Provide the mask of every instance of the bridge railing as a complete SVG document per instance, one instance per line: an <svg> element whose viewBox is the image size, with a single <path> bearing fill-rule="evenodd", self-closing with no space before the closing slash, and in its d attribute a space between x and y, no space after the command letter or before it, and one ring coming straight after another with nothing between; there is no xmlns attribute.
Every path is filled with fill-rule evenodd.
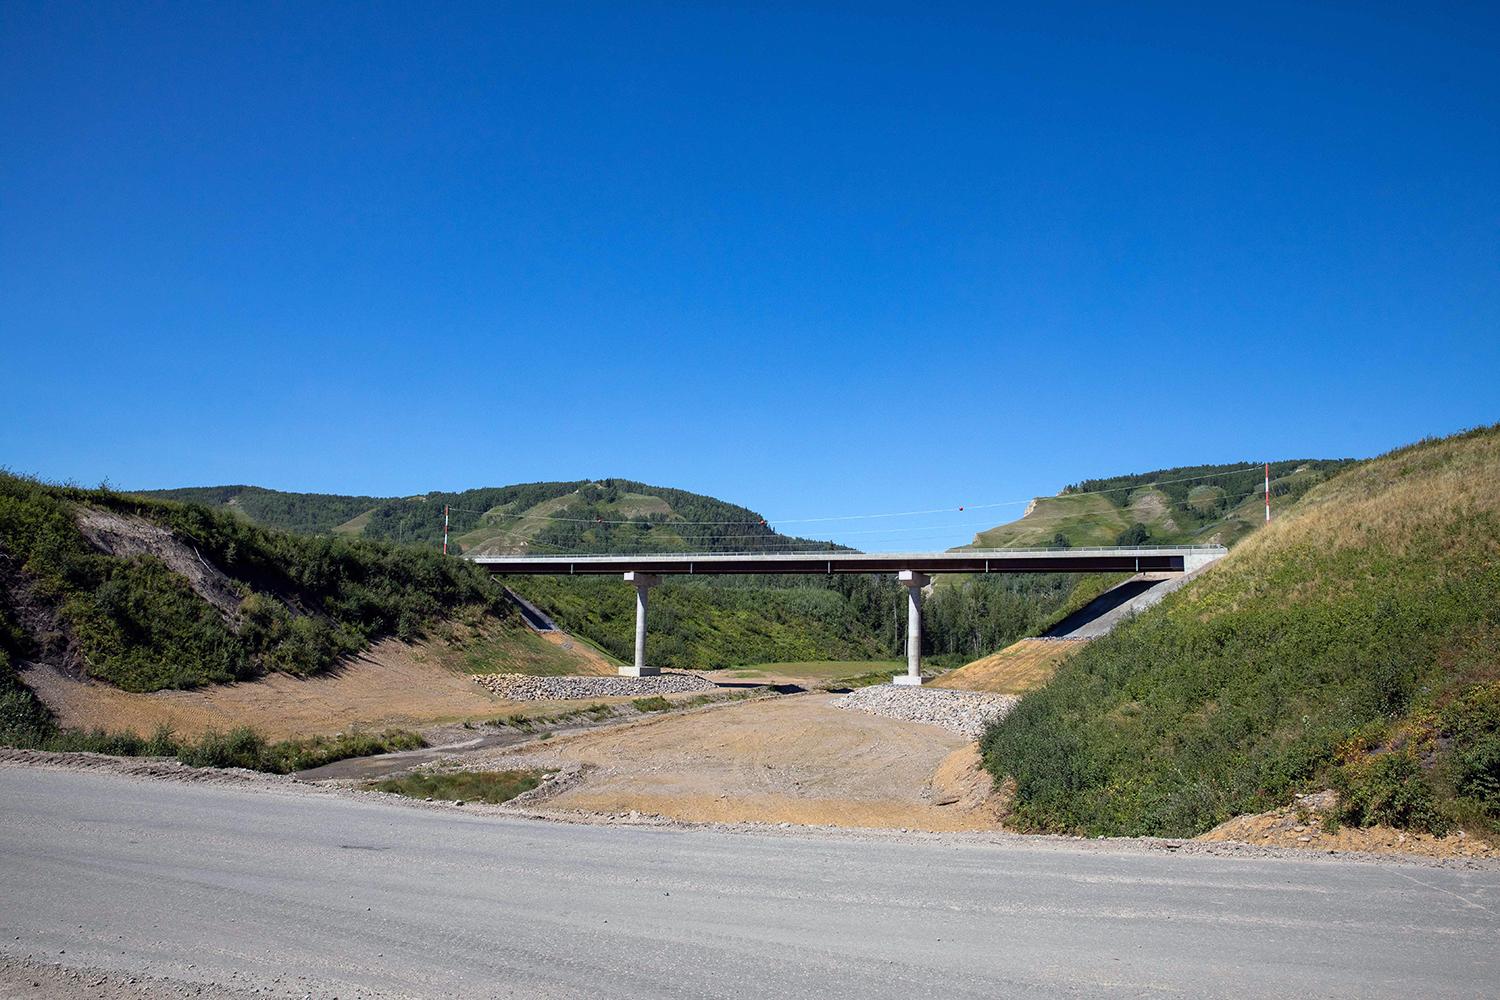
<svg viewBox="0 0 1500 1000"><path fill-rule="evenodd" d="M527 561L601 559L609 558L620 559L701 559L731 557L797 557L816 556L822 558L885 558L949 556L956 558L991 555L995 556L1068 553L1085 554L1113 554L1145 552L1227 552L1223 545L1202 544L1164 545L1108 546L1061 546L1002 548L968 548L956 550L905 552L866 552L843 549L806 549L698 552L660 551L625 553L541 553L524 555ZM506 559L519 557L510 555L465 555L467 559Z"/></svg>

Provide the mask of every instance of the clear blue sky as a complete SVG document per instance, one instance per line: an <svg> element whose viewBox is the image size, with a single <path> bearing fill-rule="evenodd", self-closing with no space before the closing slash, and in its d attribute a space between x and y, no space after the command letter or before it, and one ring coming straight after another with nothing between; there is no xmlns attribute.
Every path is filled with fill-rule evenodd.
<svg viewBox="0 0 1500 1000"><path fill-rule="evenodd" d="M1260 8L1017 5L1011 10L821 4L815 12L696 5L38 4L8 0L0 23L0 464L48 478L131 488L230 483L383 496L534 480L621 476L709 493L785 518L977 504L1047 493L1083 477L1202 462L1361 455L1500 418L1500 20L1493 5L1292 5ZM868 548L967 541L965 520L935 533L839 536ZM968 514L977 529L1013 514Z"/></svg>

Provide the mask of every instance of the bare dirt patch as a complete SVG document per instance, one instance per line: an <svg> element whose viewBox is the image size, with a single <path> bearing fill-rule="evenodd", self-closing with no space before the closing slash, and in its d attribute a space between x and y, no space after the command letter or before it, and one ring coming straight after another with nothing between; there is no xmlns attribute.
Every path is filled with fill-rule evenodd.
<svg viewBox="0 0 1500 1000"><path fill-rule="evenodd" d="M1336 812L1337 794L1330 790L1299 797L1293 804L1267 812L1236 817L1195 838L1200 841L1249 843L1253 845L1313 850L1389 854L1411 854L1437 859L1467 858L1500 859L1500 851L1479 839L1459 832L1441 837L1382 826L1363 828L1339 825L1335 830L1325 825L1325 820Z"/></svg>
<svg viewBox="0 0 1500 1000"><path fill-rule="evenodd" d="M979 786L961 765L949 763L940 783L934 778L954 753L972 746L961 737L944 729L833 709L830 695L788 696L684 713L511 749L477 753L464 760L465 769L578 768L580 780L548 802L548 809L610 815L659 816L684 822L779 823L941 831L995 829L998 823Z"/></svg>
<svg viewBox="0 0 1500 1000"><path fill-rule="evenodd" d="M85 537L99 550L114 556L152 556L161 560L174 572L184 577L198 595L217 609L229 621L238 621L241 592L232 579L205 558L192 546L177 538L173 533L142 518L91 508L82 508L78 515L78 525Z"/></svg>
<svg viewBox="0 0 1500 1000"><path fill-rule="evenodd" d="M1179 527L1171 517L1168 499L1156 489L1148 488L1138 492L1130 501L1129 508L1135 520L1144 523L1159 522L1159 526L1166 531L1175 531Z"/></svg>

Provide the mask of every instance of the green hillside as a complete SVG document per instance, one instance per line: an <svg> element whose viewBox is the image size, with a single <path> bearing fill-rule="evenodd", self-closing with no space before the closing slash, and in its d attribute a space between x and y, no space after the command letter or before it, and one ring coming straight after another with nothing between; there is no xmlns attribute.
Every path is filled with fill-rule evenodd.
<svg viewBox="0 0 1500 1000"><path fill-rule="evenodd" d="M440 546L445 505L450 511L450 550L469 555L530 552L767 551L831 547L826 543L780 535L755 511L707 496L620 479L535 483L397 498L379 498L282 492L247 486L187 488L144 492L139 496L193 503L230 510L262 526L306 533L328 534Z"/></svg>
<svg viewBox="0 0 1500 1000"><path fill-rule="evenodd" d="M1147 473L1087 480L1069 486L1056 496L1037 499L1022 518L978 533L971 546L986 548L1062 545L1077 546L1110 545L1140 541L1149 544L1235 544L1264 522L1264 474L1260 465L1244 463L1170 468ZM1273 509L1283 509L1351 462L1347 460L1289 460L1271 464Z"/></svg>
<svg viewBox="0 0 1500 1000"><path fill-rule="evenodd" d="M1458 824L1492 832L1500 827L1500 430L1499 426L1411 446L1337 473L1244 542L1195 582L1081 652L984 739L985 761L996 777L1016 779L1014 823L1026 828L1098 834L1195 835L1232 816L1285 804L1293 793L1332 785L1342 791L1346 822L1382 822L1437 831Z"/></svg>
<svg viewBox="0 0 1500 1000"><path fill-rule="evenodd" d="M461 610L521 628L487 575L469 564L414 547L269 531L225 511L111 493L53 486L0 474L0 642L9 663L21 658L48 660L131 691L148 691L246 679L271 670L297 674L318 673L385 634L414 639L437 621ZM13 674L5 687L16 691Z"/></svg>

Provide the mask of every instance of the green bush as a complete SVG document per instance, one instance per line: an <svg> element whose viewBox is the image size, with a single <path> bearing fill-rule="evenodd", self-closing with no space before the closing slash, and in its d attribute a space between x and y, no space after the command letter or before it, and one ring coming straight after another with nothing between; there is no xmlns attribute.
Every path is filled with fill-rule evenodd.
<svg viewBox="0 0 1500 1000"><path fill-rule="evenodd" d="M1431 781L1412 753L1404 750L1380 754L1344 766L1335 772L1334 784L1340 795L1340 818L1343 822L1362 827L1380 824L1420 830L1442 836L1451 828L1451 822L1440 810Z"/></svg>
<svg viewBox="0 0 1500 1000"><path fill-rule="evenodd" d="M1466 800L1486 819L1500 824L1500 681L1471 687L1443 709L1440 716L1440 729L1442 736L1452 748L1449 770L1456 794Z"/></svg>
<svg viewBox="0 0 1500 1000"><path fill-rule="evenodd" d="M213 730L204 733L196 745L185 746L179 752L179 761L193 767L263 769L268 759L267 744L264 737L249 727L237 727L226 733Z"/></svg>

